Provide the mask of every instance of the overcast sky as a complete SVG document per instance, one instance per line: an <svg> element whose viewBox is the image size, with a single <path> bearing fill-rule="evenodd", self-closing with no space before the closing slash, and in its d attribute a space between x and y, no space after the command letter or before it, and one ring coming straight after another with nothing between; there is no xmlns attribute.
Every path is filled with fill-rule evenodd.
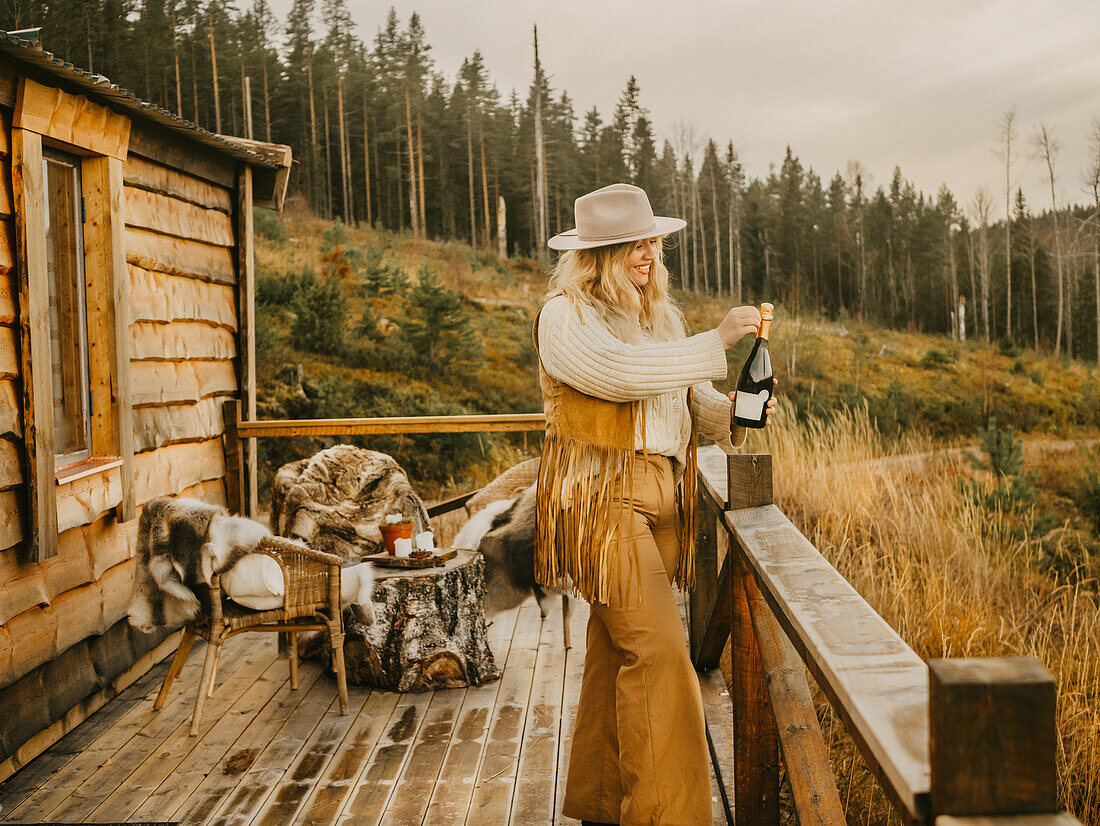
<svg viewBox="0 0 1100 826"><path fill-rule="evenodd" d="M1004 174L994 150L997 121L1010 106L1017 109L1014 180L1039 207L1050 207L1042 167L1029 157L1028 136L1041 121L1050 125L1063 145L1057 166L1060 199L1085 200L1081 179L1088 160L1088 133L1100 110L1100 1L1096 0L724 0L418 0L394 3L403 23L414 10L420 14L436 66L452 80L463 58L480 48L492 78L505 97L513 87L525 93L532 75L531 26L538 23L541 57L555 89L570 92L578 117L595 104L607 118L629 75L635 75L660 136L672 137L680 121L693 125L699 135L734 141L750 175L762 175L782 158L786 145L827 180L854 160L863 163L875 185L888 184L895 164L920 188L931 194L945 181L963 203L983 184L1003 200ZM384 20L387 4L348 0L364 41L370 43ZM291 0L272 0L277 14L284 20Z"/></svg>

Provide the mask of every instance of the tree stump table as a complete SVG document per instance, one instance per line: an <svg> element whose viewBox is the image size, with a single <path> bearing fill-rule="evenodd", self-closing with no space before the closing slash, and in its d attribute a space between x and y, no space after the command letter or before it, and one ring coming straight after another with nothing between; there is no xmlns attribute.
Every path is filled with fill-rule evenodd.
<svg viewBox="0 0 1100 826"><path fill-rule="evenodd" d="M415 569L376 567L373 597L374 624L364 625L350 609L344 612L346 670L349 683L405 692L414 692L481 684L501 676L487 641L482 601L484 561L480 553L463 549L441 566Z"/></svg>

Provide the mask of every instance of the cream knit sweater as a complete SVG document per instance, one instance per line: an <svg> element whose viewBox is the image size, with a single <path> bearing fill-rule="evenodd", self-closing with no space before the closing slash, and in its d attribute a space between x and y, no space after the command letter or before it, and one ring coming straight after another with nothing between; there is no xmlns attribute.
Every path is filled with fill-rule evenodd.
<svg viewBox="0 0 1100 826"><path fill-rule="evenodd" d="M577 308L566 296L556 296L548 301L539 317L538 344L543 367L550 376L586 394L615 402L641 401L635 436L635 449L676 458L682 468L690 438L690 419L687 412L687 387L694 387L694 408L699 434L716 442L728 454L745 441L746 431L736 427L736 446L732 440L730 398L714 389L711 380L726 378L727 370L725 351L719 334L715 329L676 341L627 344L610 332L590 308Z"/></svg>

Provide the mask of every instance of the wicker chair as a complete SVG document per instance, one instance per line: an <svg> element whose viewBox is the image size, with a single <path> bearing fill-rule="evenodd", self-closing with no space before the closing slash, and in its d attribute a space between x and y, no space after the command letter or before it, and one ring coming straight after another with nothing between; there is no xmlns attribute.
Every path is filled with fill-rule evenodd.
<svg viewBox="0 0 1100 826"><path fill-rule="evenodd" d="M303 631L327 631L331 642L341 713L348 714L348 703L340 596L340 557L314 550L272 535L263 540L256 551L274 559L282 569L285 588L284 605L276 609L257 611L242 607L222 595L219 576L215 575L206 593L199 596L204 608L200 616L186 626L178 648L153 708L158 710L163 706L172 683L182 669L196 636L201 636L208 644L190 731L192 737L198 733L206 701L212 694L223 643L228 638L239 633L257 631L288 633L290 640L290 680L292 689L298 689L298 665L297 634Z"/></svg>

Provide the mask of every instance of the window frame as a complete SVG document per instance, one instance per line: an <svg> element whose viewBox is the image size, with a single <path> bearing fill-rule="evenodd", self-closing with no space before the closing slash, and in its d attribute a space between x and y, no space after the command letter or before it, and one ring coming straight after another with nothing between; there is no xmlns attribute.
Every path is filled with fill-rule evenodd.
<svg viewBox="0 0 1100 826"><path fill-rule="evenodd" d="M84 448L68 453L55 452L55 467L59 480L69 480L73 474L61 474L74 466L89 462L94 458L118 458L105 456L101 450L97 456L96 446L92 438L91 420L93 408L91 396L91 363L89 349L86 256L87 252L84 235L84 222L82 160L80 156L43 144L44 211L46 234L48 240L50 228L49 214L50 208L48 178L48 166L50 162L65 164L73 169L75 184L71 206L75 230L74 258L77 269L76 277L79 330L77 352L81 406L81 422L84 433ZM59 316L58 327L62 323Z"/></svg>
<svg viewBox="0 0 1100 826"><path fill-rule="evenodd" d="M58 553L58 488L96 473L119 472L122 493L115 505L117 519L124 521L135 518L133 433L129 370L128 282L122 209L123 166L130 138L130 119L84 97L23 77L19 79L11 131L11 171L16 210L16 258L19 272L24 444L27 457L25 481L29 508L26 541L31 561L41 561ZM78 160L84 211L81 220L89 387L87 410L90 421L90 456L83 461L59 467L54 449L52 367L49 333L49 306L45 227L45 157L55 149Z"/></svg>

